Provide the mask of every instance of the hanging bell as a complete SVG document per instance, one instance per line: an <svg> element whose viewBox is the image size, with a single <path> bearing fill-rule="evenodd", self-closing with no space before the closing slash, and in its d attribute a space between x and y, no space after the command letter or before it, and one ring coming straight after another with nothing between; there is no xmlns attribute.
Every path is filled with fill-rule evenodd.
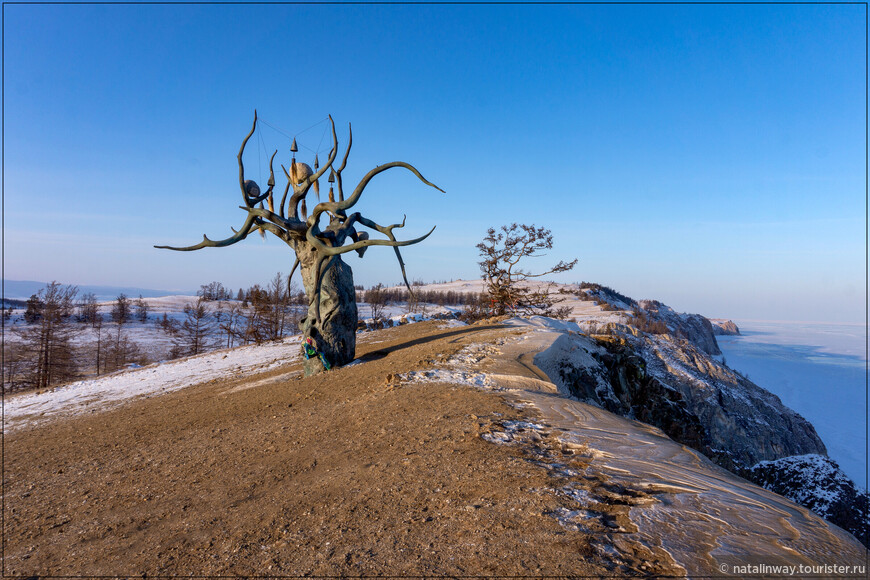
<svg viewBox="0 0 870 580"><path fill-rule="evenodd" d="M294 153L298 152L298 149L295 138L294 137L290 150Z"/></svg>
<svg viewBox="0 0 870 580"><path fill-rule="evenodd" d="M335 181L335 174L334 170L331 170L328 180L329 183L334 183Z"/></svg>
<svg viewBox="0 0 870 580"><path fill-rule="evenodd" d="M319 164L318 157L319 156L315 155L314 167L315 171L318 169L319 169Z"/></svg>

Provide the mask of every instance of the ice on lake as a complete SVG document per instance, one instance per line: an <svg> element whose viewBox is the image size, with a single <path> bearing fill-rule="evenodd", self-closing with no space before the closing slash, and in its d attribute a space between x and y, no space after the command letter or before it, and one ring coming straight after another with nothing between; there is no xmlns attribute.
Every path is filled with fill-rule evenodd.
<svg viewBox="0 0 870 580"><path fill-rule="evenodd" d="M865 326L856 325L746 321L736 321L743 336L721 336L717 338L728 366L747 375L755 383L779 396L783 403L807 418L814 426L827 447L830 456L861 487L867 487L867 472L866 437L868 417L867 410L867 378Z"/></svg>

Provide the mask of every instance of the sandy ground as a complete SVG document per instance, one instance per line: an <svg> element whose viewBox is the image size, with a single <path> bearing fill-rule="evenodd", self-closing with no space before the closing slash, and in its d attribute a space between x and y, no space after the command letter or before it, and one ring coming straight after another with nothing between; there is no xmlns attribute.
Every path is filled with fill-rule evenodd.
<svg viewBox="0 0 870 580"><path fill-rule="evenodd" d="M443 329L434 321L363 334L357 352L364 362L315 377L301 378L298 361L259 375L221 379L152 398L135 400L114 410L61 419L5 436L5 576L93 575L498 575L502 576L591 575L671 570L652 553L621 560L618 566L592 548L594 533L566 530L552 515L572 504L560 495L534 492L549 486L550 473L540 465L548 453L518 445L494 445L483 438L491 425L514 419L535 420L536 411L514 409L500 395L466 386L434 383L402 385L397 374L430 367L466 346L516 331L487 324Z"/></svg>

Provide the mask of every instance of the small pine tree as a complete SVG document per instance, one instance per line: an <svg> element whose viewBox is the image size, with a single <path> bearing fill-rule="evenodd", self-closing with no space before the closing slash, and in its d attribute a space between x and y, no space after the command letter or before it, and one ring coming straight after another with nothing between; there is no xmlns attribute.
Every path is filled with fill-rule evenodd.
<svg viewBox="0 0 870 580"><path fill-rule="evenodd" d="M76 330L68 322L72 314L77 288L73 286L65 286L53 281L29 300L28 305L33 305L31 317L32 322L20 333L22 342L26 345L29 357L29 365L32 370L31 384L38 388L43 388L73 379L78 373L72 340Z"/></svg>
<svg viewBox="0 0 870 580"><path fill-rule="evenodd" d="M144 300L141 294L136 302L136 319L143 323L147 321L148 312L149 308L147 303Z"/></svg>
<svg viewBox="0 0 870 580"><path fill-rule="evenodd" d="M42 318L42 315L45 305L38 294L33 294L27 301L26 309L24 315L25 321L29 324L33 324Z"/></svg>
<svg viewBox="0 0 870 580"><path fill-rule="evenodd" d="M123 324L129 321L131 314L131 306L128 297L122 292L116 299L111 312L112 321L118 324Z"/></svg>
<svg viewBox="0 0 870 580"><path fill-rule="evenodd" d="M194 305L187 304L184 308L185 319L179 327L177 336L172 342L181 356L197 355L211 348L211 335L213 331L213 317L205 305L205 298L200 296Z"/></svg>

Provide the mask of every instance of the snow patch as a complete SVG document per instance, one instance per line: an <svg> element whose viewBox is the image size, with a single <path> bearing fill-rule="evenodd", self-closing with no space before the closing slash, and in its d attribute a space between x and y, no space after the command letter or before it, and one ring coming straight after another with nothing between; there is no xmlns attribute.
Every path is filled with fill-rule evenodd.
<svg viewBox="0 0 870 580"><path fill-rule="evenodd" d="M460 370L436 369L438 370L418 371L411 371L407 373L396 375L400 382L405 383L418 383L435 382L459 384L477 387L494 388L495 384L487 374Z"/></svg>
<svg viewBox="0 0 870 580"><path fill-rule="evenodd" d="M36 425L52 418L106 410L117 406L134 398L161 394L218 379L241 378L283 366L299 358L300 350L298 335L275 342L212 352L174 361L154 364L141 368L123 371L95 379L80 381L47 390L7 396L4 403L6 433L22 428Z"/></svg>

